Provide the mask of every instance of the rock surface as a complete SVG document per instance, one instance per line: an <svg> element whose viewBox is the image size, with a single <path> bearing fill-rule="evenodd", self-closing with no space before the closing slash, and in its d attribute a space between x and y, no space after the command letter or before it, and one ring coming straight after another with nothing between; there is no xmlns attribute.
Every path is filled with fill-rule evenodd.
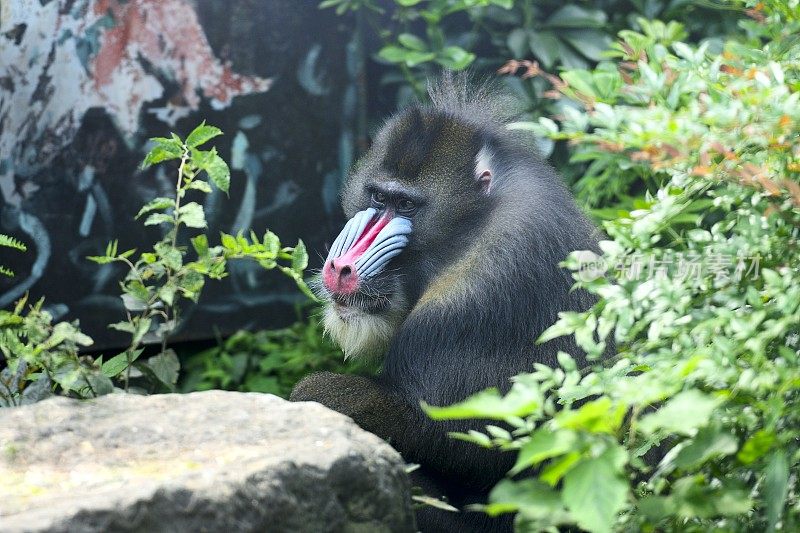
<svg viewBox="0 0 800 533"><path fill-rule="evenodd" d="M213 391L179 395L140 396L115 394L88 401L57 398L20 408L0 409L0 532L46 531L63 532L163 531L178 532L224 531L301 532L398 532L415 531L409 484L401 457L382 440L358 428L351 420L314 403L292 403L264 394Z"/></svg>

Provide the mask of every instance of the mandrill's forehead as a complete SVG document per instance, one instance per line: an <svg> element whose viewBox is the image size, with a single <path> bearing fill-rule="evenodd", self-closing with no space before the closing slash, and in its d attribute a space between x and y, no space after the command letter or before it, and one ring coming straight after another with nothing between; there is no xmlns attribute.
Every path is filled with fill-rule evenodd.
<svg viewBox="0 0 800 533"><path fill-rule="evenodd" d="M445 113L417 108L413 108L391 122L383 133L380 147L375 146L382 155L379 164L382 170L395 177L407 181L413 181L431 174L440 175L442 171L459 173L469 170L482 143L480 134L474 127Z"/></svg>

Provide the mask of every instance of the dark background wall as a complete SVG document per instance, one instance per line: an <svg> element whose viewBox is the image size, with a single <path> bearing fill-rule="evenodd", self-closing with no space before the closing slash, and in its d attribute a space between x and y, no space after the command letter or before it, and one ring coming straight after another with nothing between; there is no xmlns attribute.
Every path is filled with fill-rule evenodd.
<svg viewBox="0 0 800 533"><path fill-rule="evenodd" d="M226 132L215 144L233 169L230 199L218 193L209 196L205 206L212 236L224 231L273 229L288 245L301 238L308 244L314 267L341 223L337 189L364 140L364 57L353 20L318 8L315 0L157 0L3 0L0 17L0 231L29 244L28 253L0 250L0 262L16 270L17 278L0 281L0 307L6 307L28 290L33 298L45 296L52 312L61 319L79 318L83 329L94 338L99 349L125 340L104 327L123 315L117 282L124 273L119 266L97 266L84 258L102 251L109 240L119 239L121 249L146 247L158 237L158 228L144 228L132 218L144 201L170 191L173 181L172 168L138 169L149 139L173 131L184 135L204 119ZM265 272L255 264L237 263L227 281L210 283L199 305L191 309L175 340L211 338L216 328L223 335L239 328L275 327L292 319L291 306L300 297L293 285L276 272Z"/></svg>

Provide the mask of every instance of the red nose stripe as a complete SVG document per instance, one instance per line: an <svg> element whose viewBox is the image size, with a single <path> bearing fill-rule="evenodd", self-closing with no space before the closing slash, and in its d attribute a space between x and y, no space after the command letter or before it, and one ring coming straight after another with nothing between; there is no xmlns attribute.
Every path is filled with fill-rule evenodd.
<svg viewBox="0 0 800 533"><path fill-rule="evenodd" d="M369 223L362 234L348 251L337 260L337 263L347 264L354 263L372 244L382 229L388 224L392 217L387 213L376 221L374 220Z"/></svg>

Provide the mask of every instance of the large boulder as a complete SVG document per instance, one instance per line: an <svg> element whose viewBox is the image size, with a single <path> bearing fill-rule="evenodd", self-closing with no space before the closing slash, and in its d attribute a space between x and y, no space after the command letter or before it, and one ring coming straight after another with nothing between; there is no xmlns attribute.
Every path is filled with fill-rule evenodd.
<svg viewBox="0 0 800 533"><path fill-rule="evenodd" d="M5 532L222 531L299 532L400 532L415 531L409 484L401 457L382 440L358 428L350 419L314 403L291 403L271 395L211 391L180 395L141 396L116 394L86 401L57 398L24 407L0 409L0 531Z"/></svg>

